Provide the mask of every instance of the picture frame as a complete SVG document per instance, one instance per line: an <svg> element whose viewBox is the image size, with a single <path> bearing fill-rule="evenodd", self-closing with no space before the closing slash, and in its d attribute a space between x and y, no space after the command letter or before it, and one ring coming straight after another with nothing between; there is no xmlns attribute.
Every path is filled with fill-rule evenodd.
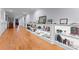
<svg viewBox="0 0 79 59"><path fill-rule="evenodd" d="M46 22L47 17L45 16L40 16L38 22L38 24L45 24Z"/></svg>
<svg viewBox="0 0 79 59"><path fill-rule="evenodd" d="M60 20L60 24L68 24L68 18L61 18Z"/></svg>
<svg viewBox="0 0 79 59"><path fill-rule="evenodd" d="M48 19L47 22L47 24L52 24L53 23L53 19Z"/></svg>

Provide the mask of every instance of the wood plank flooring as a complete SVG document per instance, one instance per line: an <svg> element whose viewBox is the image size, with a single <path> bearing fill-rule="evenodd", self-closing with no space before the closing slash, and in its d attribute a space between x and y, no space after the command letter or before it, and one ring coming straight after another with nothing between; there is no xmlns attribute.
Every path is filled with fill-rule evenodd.
<svg viewBox="0 0 79 59"><path fill-rule="evenodd" d="M64 49L54 44L51 44L46 41L45 41L42 39L38 37L27 31L26 30L25 28L21 27L20 28L18 32L16 29L10 29L6 30L2 36L0 38L0 50L64 50Z"/></svg>

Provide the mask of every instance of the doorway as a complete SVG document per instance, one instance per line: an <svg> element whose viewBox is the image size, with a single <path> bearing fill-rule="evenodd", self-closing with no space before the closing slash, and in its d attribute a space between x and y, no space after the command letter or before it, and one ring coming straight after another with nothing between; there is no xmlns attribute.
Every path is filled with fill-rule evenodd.
<svg viewBox="0 0 79 59"><path fill-rule="evenodd" d="M8 22L7 26L8 24L7 28L9 29L13 28L13 18L10 17L9 16L7 22Z"/></svg>

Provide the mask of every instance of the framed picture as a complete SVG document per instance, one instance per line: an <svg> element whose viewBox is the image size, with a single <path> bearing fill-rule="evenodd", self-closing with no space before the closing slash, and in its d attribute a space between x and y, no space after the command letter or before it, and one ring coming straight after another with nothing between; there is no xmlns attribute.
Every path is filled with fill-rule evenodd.
<svg viewBox="0 0 79 59"><path fill-rule="evenodd" d="M45 16L40 16L38 22L38 24L45 24L46 22L47 17Z"/></svg>
<svg viewBox="0 0 79 59"><path fill-rule="evenodd" d="M61 18L60 20L60 24L68 24L68 18Z"/></svg>
<svg viewBox="0 0 79 59"><path fill-rule="evenodd" d="M47 24L52 24L53 20L52 19L48 19L47 22Z"/></svg>

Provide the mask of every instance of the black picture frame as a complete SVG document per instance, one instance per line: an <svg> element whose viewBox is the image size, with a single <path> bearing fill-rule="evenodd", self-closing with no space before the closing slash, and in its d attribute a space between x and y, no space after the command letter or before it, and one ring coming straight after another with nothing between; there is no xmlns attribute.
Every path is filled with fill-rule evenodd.
<svg viewBox="0 0 79 59"><path fill-rule="evenodd" d="M68 24L68 18L61 18L60 20L60 24Z"/></svg>
<svg viewBox="0 0 79 59"><path fill-rule="evenodd" d="M53 23L53 19L48 19L47 22L47 24L52 24Z"/></svg>
<svg viewBox="0 0 79 59"><path fill-rule="evenodd" d="M38 22L38 24L46 24L46 21L47 17L45 16L40 16Z"/></svg>

